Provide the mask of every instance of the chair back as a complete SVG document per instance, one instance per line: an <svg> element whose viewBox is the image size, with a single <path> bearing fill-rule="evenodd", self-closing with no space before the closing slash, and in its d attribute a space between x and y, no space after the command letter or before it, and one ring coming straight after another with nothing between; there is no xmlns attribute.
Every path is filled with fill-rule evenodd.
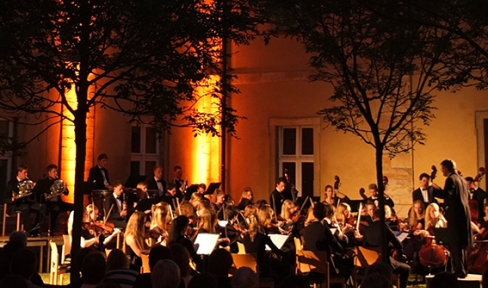
<svg viewBox="0 0 488 288"><path fill-rule="evenodd" d="M380 256L381 254L376 250L359 246L356 247L356 248L354 260L354 265L358 267L367 267L371 265L372 265L380 260Z"/></svg>
<svg viewBox="0 0 488 288"><path fill-rule="evenodd" d="M59 260L59 254L58 249L56 243L51 240L50 239L49 244L51 251L51 271L55 270L56 271L58 270Z"/></svg>
<svg viewBox="0 0 488 288"><path fill-rule="evenodd" d="M297 273L300 274L308 273L312 272L319 273L326 275L329 275L329 264L328 255L326 251L314 251L300 250L297 256Z"/></svg>
<svg viewBox="0 0 488 288"><path fill-rule="evenodd" d="M236 242L238 247L238 254L246 254L246 250L244 244L240 242Z"/></svg>
<svg viewBox="0 0 488 288"><path fill-rule="evenodd" d="M258 273L257 257L255 253L250 253L248 254L232 254L232 256L234 263L235 268L238 269L241 267L245 266L250 268L256 273Z"/></svg>
<svg viewBox="0 0 488 288"><path fill-rule="evenodd" d="M142 265L140 274L145 273L150 273L149 259L149 255L143 254L141 254Z"/></svg>
<svg viewBox="0 0 488 288"><path fill-rule="evenodd" d="M65 263L66 255L70 254L71 252L71 236L66 234L67 235L63 235L63 242L61 258L61 264L63 264Z"/></svg>
<svg viewBox="0 0 488 288"><path fill-rule="evenodd" d="M303 249L301 239L297 237L294 238L295 250L297 251L301 251Z"/></svg>

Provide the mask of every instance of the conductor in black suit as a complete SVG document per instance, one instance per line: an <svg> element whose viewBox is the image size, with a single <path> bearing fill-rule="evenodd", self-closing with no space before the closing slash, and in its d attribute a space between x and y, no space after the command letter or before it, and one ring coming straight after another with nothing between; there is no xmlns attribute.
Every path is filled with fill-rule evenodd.
<svg viewBox="0 0 488 288"><path fill-rule="evenodd" d="M104 213L108 213L108 216L106 215L108 222L112 222L116 228L125 229L126 225L126 221L127 211L126 203L124 201L124 194L123 196L124 188L120 181L116 181L114 184L114 189L113 193L108 195L105 200L104 205Z"/></svg>
<svg viewBox="0 0 488 288"><path fill-rule="evenodd" d="M448 222L448 230L447 228L449 249L454 265L454 274L461 279L467 277L466 247L472 244L472 233L470 223L470 213L468 200L470 192L466 181L457 173L455 161L448 159L441 162L441 170L444 176L447 177L445 184L444 189L440 190L438 198L444 198L446 207L445 217Z"/></svg>
<svg viewBox="0 0 488 288"><path fill-rule="evenodd" d="M375 183L371 183L368 188L371 196L365 200L368 202L369 201L375 204L375 205L378 209L379 201L378 197L379 197L378 187ZM385 193L385 196L384 203L392 208L394 207L394 203L392 199L388 197Z"/></svg>
<svg viewBox="0 0 488 288"><path fill-rule="evenodd" d="M281 177L279 177L276 182L276 186L274 190L271 192L270 199L270 203L272 208L276 210L275 213L280 216L283 202L288 199L292 201L292 199L291 195L285 192L286 182L287 182L285 178Z"/></svg>
<svg viewBox="0 0 488 288"><path fill-rule="evenodd" d="M158 165L156 165L153 169L153 177L147 180L147 189L150 190L158 190L158 195L157 199L161 199L163 197L166 190L166 183L162 178L163 174L163 170L162 166Z"/></svg>
<svg viewBox="0 0 488 288"><path fill-rule="evenodd" d="M424 202L424 207L426 207L431 203L437 203L436 199L434 198L434 194L436 194L435 190L437 189L429 185L430 180L430 176L426 173L423 173L419 175L420 185L416 190L415 189L412 195L413 201L414 202L418 200Z"/></svg>
<svg viewBox="0 0 488 288"><path fill-rule="evenodd" d="M467 181L468 187L470 192L469 197L470 200L476 200L478 204L478 219L482 219L485 215L484 210L484 204L486 197L487 199L487 194L484 190L479 187L478 187L476 183L472 177L466 177L465 180Z"/></svg>
<svg viewBox="0 0 488 288"><path fill-rule="evenodd" d="M88 183L92 184L92 189L97 190L102 190L111 188L109 180L109 175L106 166L108 162L108 156L104 153L100 153L97 158L97 165L91 168L89 172Z"/></svg>

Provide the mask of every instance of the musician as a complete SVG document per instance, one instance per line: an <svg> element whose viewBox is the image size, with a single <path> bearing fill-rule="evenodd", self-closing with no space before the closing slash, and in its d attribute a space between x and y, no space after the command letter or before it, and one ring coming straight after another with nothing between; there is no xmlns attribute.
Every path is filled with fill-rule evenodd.
<svg viewBox="0 0 488 288"><path fill-rule="evenodd" d="M142 267L142 263L141 254L148 255L152 247L149 247L146 243L144 237L145 214L141 212L136 212L131 215L127 224L127 228L125 231L125 241L127 245L128 250L128 254L131 258L131 262L138 271ZM153 245L153 247L160 245L160 243L158 242Z"/></svg>
<svg viewBox="0 0 488 288"><path fill-rule="evenodd" d="M18 199L14 199L14 193L17 194L19 193L19 184L24 181L28 180L28 167L20 164L17 168L17 173L16 177L8 182L6 189L4 193L4 203L7 203L7 213L12 214L16 211L21 211L22 215L22 222L23 222L25 231L32 236L38 236L39 232L39 227L34 227L38 229L32 230L33 226L32 222L30 220L30 216L32 212L36 215L36 223L41 223L41 216L45 214L45 205L37 202L34 202L28 199L30 197L23 197ZM39 226L39 224L35 226Z"/></svg>
<svg viewBox="0 0 488 288"><path fill-rule="evenodd" d="M333 187L330 185L326 185L324 189L324 204L326 204L333 205L337 207L337 204L340 202L348 202L350 201L349 197L339 192L341 194L341 198L337 195L338 191L337 190L335 194Z"/></svg>
<svg viewBox="0 0 488 288"><path fill-rule="evenodd" d="M472 177L466 177L465 179L467 182L470 194L469 195L469 199L472 200L476 200L478 203L478 219L482 218L485 216L484 207L483 209L485 200L487 197L487 193L482 189L478 186Z"/></svg>
<svg viewBox="0 0 488 288"><path fill-rule="evenodd" d="M443 215L440 213L439 209L439 205L435 203L432 203L427 206L425 214L425 228L420 230L416 230L413 235L422 235L425 237L434 236L433 233L433 228L447 228L447 222Z"/></svg>
<svg viewBox="0 0 488 288"><path fill-rule="evenodd" d="M415 200L409 212L409 214L408 223L412 230L414 231L425 228L424 211L424 204L423 200Z"/></svg>
<svg viewBox="0 0 488 288"><path fill-rule="evenodd" d="M58 168L55 164L51 164L47 166L47 177L43 179L38 180L33 190L33 193L36 194L37 198L40 203L45 203L47 211L51 214L50 223L50 236L54 236L54 233L57 229L57 219L60 213L61 212L65 212L73 210L73 205L62 201L62 196L56 196L46 200L45 195L50 195L51 191L50 190L56 180L58 180ZM66 184L64 181L64 190L62 194L66 195L70 194L66 186Z"/></svg>
<svg viewBox="0 0 488 288"><path fill-rule="evenodd" d="M353 267L351 259L347 259L347 261L342 261L345 250L344 246L338 240L331 231L330 219L325 221L327 214L330 218L334 213L333 206L329 205L325 205L322 203L316 203L313 208L314 221L300 231L303 242L303 249L313 251L326 251L330 256L332 252L340 256L341 257L334 257L335 261L335 267L339 270L339 274L348 278L351 272ZM334 269L334 265L330 265L331 273L336 274L336 270Z"/></svg>
<svg viewBox="0 0 488 288"><path fill-rule="evenodd" d="M250 187L245 187L243 190L239 203L237 204L237 208L240 210L244 210L244 208L248 205L250 205L254 204L253 200L253 193Z"/></svg>
<svg viewBox="0 0 488 288"><path fill-rule="evenodd" d="M159 165L155 165L153 169L153 177L147 180L147 189L152 190L158 190L158 197L154 198L160 199L163 197L166 191L166 182L162 179L163 173L163 167Z"/></svg>
<svg viewBox="0 0 488 288"><path fill-rule="evenodd" d="M188 179L183 180L182 177L182 170L181 166L176 165L174 168L174 177L173 182L176 189L176 197L180 199L180 201L184 198L188 200L191 195L185 195L187 186L187 181Z"/></svg>
<svg viewBox="0 0 488 288"><path fill-rule="evenodd" d="M286 180L285 185L285 194L290 195L291 199L295 202L298 196L298 192L296 189L295 185L290 179L288 169L285 168L283 172L283 178Z"/></svg>
<svg viewBox="0 0 488 288"><path fill-rule="evenodd" d="M270 199L271 206L276 210L275 213L279 215L280 213L281 215L281 208L284 201L288 199L292 201L292 196L285 192L286 179L282 177L281 177L277 179L275 189L271 192Z"/></svg>
<svg viewBox="0 0 488 288"><path fill-rule="evenodd" d="M224 214L220 211L224 202L225 197L225 193L224 191L220 189L216 189L213 194L212 197L212 204L211 202L212 209L220 214L219 216L220 216ZM220 219L224 218L222 217L224 216L220 217L218 218Z"/></svg>
<svg viewBox="0 0 488 288"><path fill-rule="evenodd" d="M133 203L134 207L134 211L144 212L145 214L149 214L152 206L158 202L158 200L149 197L147 186L147 182L139 182L137 185L136 190L136 194L138 199L137 203Z"/></svg>
<svg viewBox="0 0 488 288"><path fill-rule="evenodd" d="M484 217L479 219L479 230L478 232L479 236L477 236L477 240L486 240L488 233L485 232L488 231L488 203L485 203L484 208L485 215Z"/></svg>
<svg viewBox="0 0 488 288"><path fill-rule="evenodd" d="M369 185L369 187L370 197L366 200L370 200L376 205L374 206L379 207L379 202L378 195L379 197L378 186L374 183L373 183ZM387 195L385 194L384 204L389 206L392 208L394 207L394 203L392 199Z"/></svg>
<svg viewBox="0 0 488 288"><path fill-rule="evenodd" d="M379 221L380 219L380 209L375 209L373 213L373 222L364 230L363 235L363 242L365 247L370 247L376 249L380 249L381 239L381 230L386 228L386 233L387 241L390 245L399 251L402 251L403 249L402 245L396 237L392 230L387 226ZM400 288L406 288L410 266L404 263L400 262L396 260L390 256L389 260L394 272L400 274Z"/></svg>
<svg viewBox="0 0 488 288"><path fill-rule="evenodd" d="M98 190L111 189L112 187L110 184L108 171L106 168L108 161L108 156L104 153L100 153L97 158L97 165L91 168L89 172L88 182L92 185L92 189Z"/></svg>
<svg viewBox="0 0 488 288"><path fill-rule="evenodd" d="M113 233L107 236L104 235L103 231L99 231L94 224L97 220L99 213L99 209L95 206L90 204L85 207L83 215L80 246L82 248L89 247L93 247L97 250L105 254L105 245L111 241L117 234L121 232L119 229L114 229Z"/></svg>
<svg viewBox="0 0 488 288"><path fill-rule="evenodd" d="M430 177L429 174L425 173L421 173L419 177L420 183L420 187L413 191L412 195L413 201L419 200L423 201L424 205L424 207L426 207L431 203L437 203L437 201L434 197L434 187L429 185L430 181Z"/></svg>
<svg viewBox="0 0 488 288"><path fill-rule="evenodd" d="M466 253L466 247L472 243L471 231L470 214L468 201L470 192L466 181L457 173L455 161L448 159L441 162L441 170L444 176L447 177L444 187L436 197L445 199L446 209L445 216L449 224L448 237L449 248L454 264L454 272L457 277L465 278L467 274Z"/></svg>
<svg viewBox="0 0 488 288"><path fill-rule="evenodd" d="M166 192L162 198L161 197L161 201L168 203L171 207L174 212L175 210L177 205L176 201L177 197L177 188L176 188L174 183L168 183L167 187Z"/></svg>
<svg viewBox="0 0 488 288"><path fill-rule="evenodd" d="M185 216L177 216L173 221L170 228L168 237L167 242L167 246L170 246L175 243L181 244L183 246L187 249L194 263L197 264L197 268L200 264L200 257L196 253L195 248L193 244L186 236L189 226L189 219Z"/></svg>
<svg viewBox="0 0 488 288"><path fill-rule="evenodd" d="M114 223L115 227L123 229L126 227L126 222L127 210L126 205L124 199L124 187L120 181L115 181L113 185L114 189L113 193L108 195L108 196L104 201L104 214L107 213L109 214L104 216L107 217L108 221Z"/></svg>
<svg viewBox="0 0 488 288"><path fill-rule="evenodd" d="M158 236L156 237L152 237L155 241L153 242L160 242L164 244L166 243L166 239L168 235L168 228L171 223L172 219L171 210L169 204L164 202L160 202L159 204L154 207L151 219L151 223L149 229L155 232L153 236Z"/></svg>
<svg viewBox="0 0 488 288"><path fill-rule="evenodd" d="M206 191L206 184L202 183L200 183L199 185L198 183L197 190L196 192L200 194L200 195L204 195Z"/></svg>

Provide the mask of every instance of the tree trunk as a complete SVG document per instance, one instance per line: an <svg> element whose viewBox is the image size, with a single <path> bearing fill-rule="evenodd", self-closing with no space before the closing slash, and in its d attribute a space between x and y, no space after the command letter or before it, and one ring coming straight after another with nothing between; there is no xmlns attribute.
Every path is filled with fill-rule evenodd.
<svg viewBox="0 0 488 288"><path fill-rule="evenodd" d="M376 165L378 192L379 192L378 199L379 206L380 212L380 220L382 229L381 230L381 243L380 241L381 249L381 255L382 255L381 259L383 263L388 263L389 254L388 251L388 245L386 237L385 222L385 211L384 207L385 203L384 198L384 192L385 188L383 184L383 165L382 161L383 153L383 145L376 145Z"/></svg>
<svg viewBox="0 0 488 288"><path fill-rule="evenodd" d="M86 119L87 113L85 109L79 109L76 111L75 120L75 134L76 156L75 181L74 204L74 217L72 235L72 241L71 254L72 258L71 265L71 283L78 280L80 277L79 272L82 268L77 266L77 254L80 249L82 218L84 210L83 201L83 197L84 193L83 189L86 152Z"/></svg>

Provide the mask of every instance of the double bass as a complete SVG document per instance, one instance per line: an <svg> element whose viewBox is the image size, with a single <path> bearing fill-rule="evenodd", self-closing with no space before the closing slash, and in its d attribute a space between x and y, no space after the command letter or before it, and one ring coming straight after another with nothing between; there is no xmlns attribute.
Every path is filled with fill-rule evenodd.
<svg viewBox="0 0 488 288"><path fill-rule="evenodd" d="M474 199L469 199L469 204L471 220L473 223L478 224L479 216L479 205L478 200ZM484 167L480 167L477 174L473 180L473 182L477 182L481 181L486 172L485 168Z"/></svg>

